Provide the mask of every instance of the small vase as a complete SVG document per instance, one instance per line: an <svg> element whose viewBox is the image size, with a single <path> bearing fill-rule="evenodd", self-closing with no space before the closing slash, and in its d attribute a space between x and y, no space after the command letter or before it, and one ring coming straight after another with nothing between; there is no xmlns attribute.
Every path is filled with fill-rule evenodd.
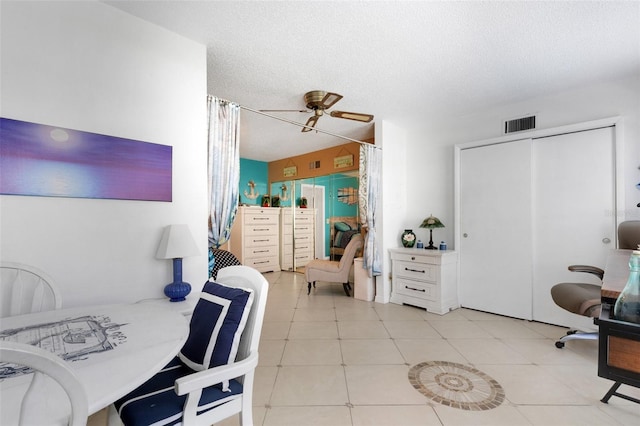
<svg viewBox="0 0 640 426"><path fill-rule="evenodd" d="M406 229L403 233L401 239L401 241L403 245L403 247L410 248L414 247L414 245L416 241L416 236L411 229Z"/></svg>
<svg viewBox="0 0 640 426"><path fill-rule="evenodd" d="M629 261L630 272L628 280L624 288L620 294L614 306L614 319L634 323L640 323L640 251L633 251Z"/></svg>

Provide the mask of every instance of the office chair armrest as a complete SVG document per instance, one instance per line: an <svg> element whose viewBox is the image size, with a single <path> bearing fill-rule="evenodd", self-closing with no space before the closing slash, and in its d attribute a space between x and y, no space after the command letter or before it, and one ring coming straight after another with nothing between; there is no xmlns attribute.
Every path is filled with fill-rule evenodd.
<svg viewBox="0 0 640 426"><path fill-rule="evenodd" d="M258 353L254 352L243 360L229 364L216 367L194 373L180 378L175 381L175 391L177 395L184 395L203 388L242 376L255 369L258 364Z"/></svg>
<svg viewBox="0 0 640 426"><path fill-rule="evenodd" d="M588 273L592 274L596 276L601 280L603 279L604 272L605 271L600 268L588 265L571 265L567 268L573 272L581 272Z"/></svg>

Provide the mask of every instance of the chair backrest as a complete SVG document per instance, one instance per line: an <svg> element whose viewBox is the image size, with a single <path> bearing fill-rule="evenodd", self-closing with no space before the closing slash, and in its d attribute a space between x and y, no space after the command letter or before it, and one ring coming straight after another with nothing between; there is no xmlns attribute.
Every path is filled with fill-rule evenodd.
<svg viewBox="0 0 640 426"><path fill-rule="evenodd" d="M241 265L241 263L234 254L226 250L219 249L209 248L209 263L213 262L213 267L210 267L209 276L215 280L217 279L217 275L219 270L229 266Z"/></svg>
<svg viewBox="0 0 640 426"><path fill-rule="evenodd" d="M248 266L229 266L218 271L216 282L229 286L245 288L250 288L254 290L254 298L244 331L241 337L236 359L241 360L245 358L252 352L257 352L260 339L266 305L268 289L269 283L260 272Z"/></svg>
<svg viewBox="0 0 640 426"><path fill-rule="evenodd" d="M5 363L2 368L9 369L19 366L28 367L34 371L31 383L21 402L20 406L15 406L16 414L19 410L19 419L18 424L30 424L34 420L29 420L29 416L35 414L42 416L43 413L36 413L38 402L43 399L43 395L38 392L47 376L57 382L67 395L71 405L71 411L68 424L74 426L86 425L88 414L88 403L85 389L67 363L54 354L38 347L9 341L0 341L0 362ZM3 406L3 410L9 408ZM9 378L5 380L13 380Z"/></svg>
<svg viewBox="0 0 640 426"><path fill-rule="evenodd" d="M634 220L630 221L626 221L619 224L618 229L618 241L619 249L633 249L637 250L640 243L640 220Z"/></svg>
<svg viewBox="0 0 640 426"><path fill-rule="evenodd" d="M345 267L350 268L351 264L353 264L353 261L358 250L360 250L363 246L363 238L361 234L357 234L352 237L350 241L347 245L343 254L340 260L339 269L341 270L345 268Z"/></svg>
<svg viewBox="0 0 640 426"><path fill-rule="evenodd" d="M0 262L0 318L29 313L58 309L62 308L62 299L60 293L51 277L37 268L27 265L11 262Z"/></svg>

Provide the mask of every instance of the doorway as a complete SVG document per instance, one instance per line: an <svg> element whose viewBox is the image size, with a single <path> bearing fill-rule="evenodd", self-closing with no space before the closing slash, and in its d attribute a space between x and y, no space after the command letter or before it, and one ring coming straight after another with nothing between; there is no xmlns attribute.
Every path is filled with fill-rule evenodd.
<svg viewBox="0 0 640 426"><path fill-rule="evenodd" d="M325 259L325 237L325 187L321 185L301 184L301 196L307 198L310 208L314 208L316 210L315 225L315 237L314 258L319 259Z"/></svg>

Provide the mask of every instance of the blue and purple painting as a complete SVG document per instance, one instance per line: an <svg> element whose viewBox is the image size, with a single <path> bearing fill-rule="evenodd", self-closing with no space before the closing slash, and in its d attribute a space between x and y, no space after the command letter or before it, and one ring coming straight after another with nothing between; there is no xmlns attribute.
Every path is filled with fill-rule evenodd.
<svg viewBox="0 0 640 426"><path fill-rule="evenodd" d="M0 194L61 197L116 199L158 201L172 201L172 147L168 146L97 134L4 118L0 118Z"/></svg>

